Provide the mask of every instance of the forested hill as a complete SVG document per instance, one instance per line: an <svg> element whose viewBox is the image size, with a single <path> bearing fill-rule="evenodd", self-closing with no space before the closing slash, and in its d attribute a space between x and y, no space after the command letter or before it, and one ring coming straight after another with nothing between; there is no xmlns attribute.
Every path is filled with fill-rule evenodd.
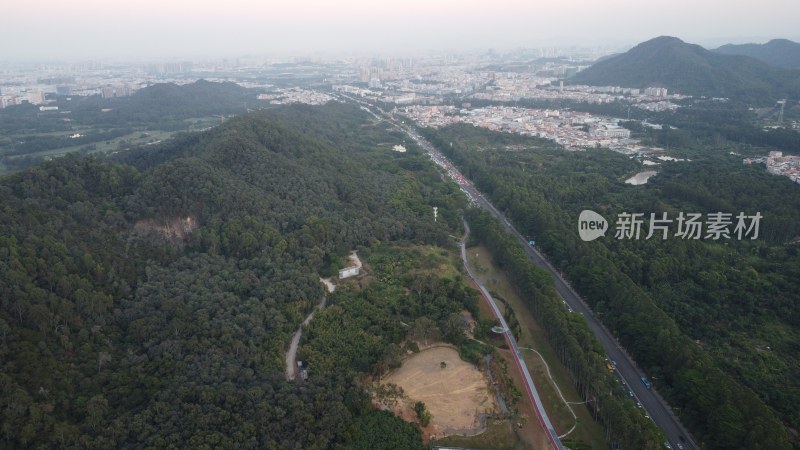
<svg viewBox="0 0 800 450"><path fill-rule="evenodd" d="M80 101L74 105L66 105L72 112L73 119L82 124L97 126L104 124L115 126L149 126L155 128L187 119L215 115L243 114L247 109L247 105L254 107L259 103L256 91L244 88L232 82L221 83L199 80L193 83L178 85L171 83L160 83L149 86L135 92L129 97L106 99L73 99ZM103 108L96 108L94 102L103 102Z"/></svg>
<svg viewBox="0 0 800 450"><path fill-rule="evenodd" d="M677 38L661 36L639 44L627 52L596 63L573 77L570 82L575 84L608 85L642 88L653 85L664 86L674 92L696 96L725 97L760 104L774 104L775 100L782 98L800 98L800 71L774 67L750 57L714 53L696 45L686 43Z"/></svg>
<svg viewBox="0 0 800 450"><path fill-rule="evenodd" d="M732 55L743 55L758 59L772 65L789 69L800 69L800 43L795 42L785 39L774 39L764 44L728 44L712 50L717 53Z"/></svg>
<svg viewBox="0 0 800 450"><path fill-rule="evenodd" d="M6 134L31 133L40 133L56 131L74 131L82 127L90 127L94 129L113 128L140 128L167 130L186 129L185 119L219 115L244 114L246 110L259 105L256 91L244 88L234 83L221 83L199 80L195 82L178 86L172 83L163 83L152 85L135 92L131 96L105 99L97 95L86 97L79 96L59 97L52 106L58 106L61 113L42 114L36 105L24 104L0 109L0 133Z"/></svg>
<svg viewBox="0 0 800 450"><path fill-rule="evenodd" d="M800 390L796 379L800 369L800 261L797 242L800 235L800 199L797 183L766 173L762 168L743 166L740 158L729 155L729 146L718 148L704 144L678 150L692 162L657 166L659 173L642 186L630 186L623 181L643 168L641 163L609 150L567 152L549 142L460 124L439 129L424 129L425 135L525 234L566 277L651 381L703 449L797 449L797 431L800 427ZM647 225L642 226L642 236L629 239L611 232L591 243L581 240L576 227L581 210L596 210L619 228L620 213L639 211L645 218L672 217L693 210L704 216L720 211L759 213L764 217L758 239L696 239L683 239L671 233L662 239L645 237ZM537 150L508 152L510 144ZM493 247L502 248L502 240L494 239Z"/></svg>
<svg viewBox="0 0 800 450"><path fill-rule="evenodd" d="M424 284L414 280L425 272L408 272L415 251L382 254L383 266L393 268L362 292L339 290L331 301L345 306L363 295L370 306L330 317L348 322L335 327L340 334L358 337L325 352L337 364L303 384L284 382L282 357L291 333L324 294L318 278L342 267L345 252L358 247L367 261L388 245L443 244L457 231L463 198L455 186L445 181L414 145L403 155L389 149L402 138L354 107L336 104L323 107L292 107L239 117L209 132L122 155L129 164L70 155L0 179L0 300L0 448L170 448L376 448L370 443L383 442L391 448L413 448L421 446L418 428L372 409L363 388L354 385L355 373L374 367L405 335L399 323L410 323L423 314L437 325L475 300L456 283L428 275ZM431 221L431 205L439 206L439 222ZM411 293L409 282L430 287ZM389 306L402 300L403 311Z"/></svg>

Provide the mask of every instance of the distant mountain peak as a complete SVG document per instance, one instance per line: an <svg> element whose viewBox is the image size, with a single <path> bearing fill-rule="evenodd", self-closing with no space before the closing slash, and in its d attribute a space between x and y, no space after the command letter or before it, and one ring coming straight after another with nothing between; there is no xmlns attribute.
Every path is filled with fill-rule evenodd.
<svg viewBox="0 0 800 450"><path fill-rule="evenodd" d="M787 39L778 38L771 40L764 44L726 44L712 51L719 54L748 56L759 60L774 66L789 69L800 69L800 44Z"/></svg>
<svg viewBox="0 0 800 450"><path fill-rule="evenodd" d="M732 56L710 51L698 45L687 43L676 37L660 36L639 44L622 54L599 61L569 80L575 84L606 85L641 88L654 85L662 85L674 92L699 96L736 98L757 103L772 103L777 98L785 97L794 98L800 97L800 73L769 66L763 62L746 56Z"/></svg>
<svg viewBox="0 0 800 450"><path fill-rule="evenodd" d="M668 42L673 43L684 44L685 42L679 38L678 37L663 35L651 39L647 41L643 42L643 44L661 42Z"/></svg>

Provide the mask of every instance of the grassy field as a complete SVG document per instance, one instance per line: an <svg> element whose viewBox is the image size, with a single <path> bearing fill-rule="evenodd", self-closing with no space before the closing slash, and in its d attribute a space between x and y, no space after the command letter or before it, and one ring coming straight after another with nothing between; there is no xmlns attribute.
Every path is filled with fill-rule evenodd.
<svg viewBox="0 0 800 450"><path fill-rule="evenodd" d="M96 142L91 144L68 146L36 152L31 152L24 155L27 156L55 156L77 151L90 146L96 146L91 152L107 152L122 149L120 148L151 144L168 138L177 132L153 131L137 131L109 140Z"/></svg>
<svg viewBox="0 0 800 450"><path fill-rule="evenodd" d="M490 252L484 247L480 246L467 249L468 258L487 288L510 306L521 326L522 333L518 340L518 346L525 348L532 348L539 352L547 362L552 376L566 400L570 403L577 416L577 426L565 439L580 441L589 448L606 449L604 429L594 420L578 395L566 370L559 361L554 351L547 342L542 329L522 301L504 273L495 267ZM542 358L534 352L523 350L523 357L529 369L552 422L557 432L563 434L570 430L576 422L549 379ZM481 305L481 313L483 317L492 317L488 306Z"/></svg>
<svg viewBox="0 0 800 450"><path fill-rule="evenodd" d="M85 151L89 153L108 153L133 147L147 145L152 145L168 139L177 133L189 131L197 131L220 124L220 119L216 117L202 117L204 118L186 119L186 129L178 131L144 130L139 130L113 139L86 144L62 147L40 151L34 151L21 155L9 156L10 159L25 157L32 157L53 158L73 152ZM70 131L41 133L37 136L61 136L66 137L76 133L86 133L92 131L110 131L108 130L93 130L89 127ZM20 135L13 135L4 137L3 141L6 145L29 137L31 133L24 133ZM0 174L8 172L9 168L0 163ZM0 157L8 151L5 147L0 146Z"/></svg>
<svg viewBox="0 0 800 450"><path fill-rule="evenodd" d="M512 427L512 424L507 420L489 420L486 431L476 436L467 437L461 436L450 436L432 441L435 446L456 447L462 447L476 449L486 449L499 450L522 449L533 448L521 444Z"/></svg>

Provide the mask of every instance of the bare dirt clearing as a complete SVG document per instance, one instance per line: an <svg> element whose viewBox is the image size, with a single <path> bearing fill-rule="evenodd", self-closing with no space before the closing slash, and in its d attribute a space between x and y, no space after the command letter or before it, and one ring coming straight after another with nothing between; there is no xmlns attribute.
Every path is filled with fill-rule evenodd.
<svg viewBox="0 0 800 450"><path fill-rule="evenodd" d="M332 278L320 278L320 281L325 285L328 292L328 293L332 293L334 292L336 287L332 280Z"/></svg>
<svg viewBox="0 0 800 450"><path fill-rule="evenodd" d="M414 416L407 413L416 401L423 401L433 417L429 429L431 434L438 436L473 432L480 427L479 416L486 413L496 413L498 409L494 395L489 388L487 378L475 366L460 359L457 350L448 346L437 346L422 351L408 358L401 367L383 379L383 383L392 383L401 387L407 396L398 407L404 411L397 411L401 417L408 418Z"/></svg>

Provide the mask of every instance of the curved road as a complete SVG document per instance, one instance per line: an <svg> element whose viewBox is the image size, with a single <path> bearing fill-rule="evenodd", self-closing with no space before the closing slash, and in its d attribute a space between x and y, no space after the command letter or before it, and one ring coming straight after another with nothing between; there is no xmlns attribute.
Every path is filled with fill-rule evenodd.
<svg viewBox="0 0 800 450"><path fill-rule="evenodd" d="M560 450L565 450L547 415L528 369L522 358L522 355L514 337L498 307L490 294L474 273L468 262L465 245L469 230L468 224L464 221L465 233L461 241L461 255L463 263L470 277L476 285L490 306L495 316L500 322L503 329L503 333L506 340L513 352L514 359L522 375L529 398L536 410L540 423L546 432L553 447Z"/></svg>
<svg viewBox="0 0 800 450"><path fill-rule="evenodd" d="M457 181L473 202L487 210L498 220L518 239L529 257L536 265L545 269L553 276L556 290L569 307L585 316L588 326L604 348L609 358L616 363L616 372L653 420L664 432L673 448L695 449L699 448L693 441L689 433L674 415L671 409L655 389L646 389L640 379L646 375L636 365L632 357L625 352L613 336L592 313L590 308L563 278L560 274L538 251L530 246L527 239L519 233L502 213L498 210L462 175L458 173ZM422 148L429 152L434 160L447 161L443 155L434 149L432 145L425 141L413 131L407 130Z"/></svg>
<svg viewBox="0 0 800 450"><path fill-rule="evenodd" d="M640 379L647 375L639 369L632 357L625 352L610 332L600 323L583 300L539 252L528 245L528 240L519 233L502 213L495 208L447 159L447 158L413 129L389 113L350 96L341 94L341 98L369 108L373 116L379 114L414 140L430 157L438 165L447 171L451 178L456 181L473 203L487 210L498 220L517 238L534 264L545 269L553 276L556 290L568 306L577 312L583 314L590 329L601 344L611 360L616 362L616 372L658 427L662 429L673 449L699 449L689 433L675 416L666 401L653 389L646 389Z"/></svg>
<svg viewBox="0 0 800 450"><path fill-rule="evenodd" d="M323 296L320 302L310 313L301 324L293 335L285 356L286 368L286 376L288 381L295 380L297 373L297 360L296 356L302 335L302 331L304 326L308 325L313 318L316 311L324 309L327 300L327 296ZM320 280L326 287L328 293L332 293L335 289L335 286L327 279L320 278Z"/></svg>
<svg viewBox="0 0 800 450"><path fill-rule="evenodd" d="M286 353L285 359L286 365L286 376L288 381L295 380L297 373L297 360L296 356L302 335L302 331L304 326L308 325L313 318L314 314L318 310L324 309L327 297L325 295L320 302L304 320L293 335Z"/></svg>

